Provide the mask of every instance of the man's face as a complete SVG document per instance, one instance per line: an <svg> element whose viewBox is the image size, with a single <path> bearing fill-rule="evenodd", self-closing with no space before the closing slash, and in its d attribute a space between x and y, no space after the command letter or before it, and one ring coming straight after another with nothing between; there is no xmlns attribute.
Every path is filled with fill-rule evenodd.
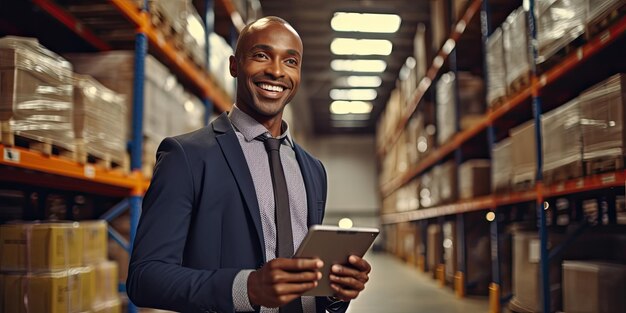
<svg viewBox="0 0 626 313"><path fill-rule="evenodd" d="M241 38L239 53L235 58L231 57L231 74L237 78L237 106L257 120L281 116L282 111L295 95L300 82L303 47L299 36L289 27L281 23L270 21L268 22L261 22L251 27L247 34Z"/></svg>

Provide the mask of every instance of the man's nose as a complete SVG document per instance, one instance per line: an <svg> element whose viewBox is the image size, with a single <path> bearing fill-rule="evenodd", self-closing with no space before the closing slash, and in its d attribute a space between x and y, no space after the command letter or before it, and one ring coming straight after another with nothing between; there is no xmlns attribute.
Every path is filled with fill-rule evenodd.
<svg viewBox="0 0 626 313"><path fill-rule="evenodd" d="M279 78L284 76L284 72L283 65L280 61L281 60L273 60L266 68L266 73L270 75L274 78Z"/></svg>

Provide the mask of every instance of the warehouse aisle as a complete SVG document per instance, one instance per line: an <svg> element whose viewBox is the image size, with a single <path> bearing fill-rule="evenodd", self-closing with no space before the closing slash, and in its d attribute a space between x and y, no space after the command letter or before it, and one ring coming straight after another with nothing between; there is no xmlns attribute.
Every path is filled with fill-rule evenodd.
<svg viewBox="0 0 626 313"><path fill-rule="evenodd" d="M478 299L458 299L450 288L440 288L436 282L428 276L407 265L391 255L384 253L371 253L366 256L373 268L367 288L349 307L348 313L427 313L488 312L488 301L486 297Z"/></svg>

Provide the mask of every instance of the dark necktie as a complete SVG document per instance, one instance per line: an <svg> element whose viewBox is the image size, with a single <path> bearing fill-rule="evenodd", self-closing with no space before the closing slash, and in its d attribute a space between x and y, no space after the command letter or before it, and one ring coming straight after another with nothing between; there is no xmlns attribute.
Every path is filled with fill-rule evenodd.
<svg viewBox="0 0 626 313"><path fill-rule="evenodd" d="M268 154L273 188L274 192L275 206L276 240L276 257L292 258L293 253L293 238L287 185L280 157L280 147L282 142L286 137L279 139L263 136L258 137L263 141ZM298 298L293 301L279 308L280 313L303 313L301 299Z"/></svg>

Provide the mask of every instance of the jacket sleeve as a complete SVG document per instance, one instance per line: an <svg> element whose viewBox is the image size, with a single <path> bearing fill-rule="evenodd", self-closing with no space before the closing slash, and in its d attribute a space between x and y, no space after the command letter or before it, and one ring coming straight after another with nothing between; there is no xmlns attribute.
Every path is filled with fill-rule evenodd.
<svg viewBox="0 0 626 313"><path fill-rule="evenodd" d="M182 145L174 138L166 138L160 145L157 155L157 162L151 184L143 200L143 208L131 257L127 282L127 293L132 302L137 306L189 312L233 312L232 290L233 280L240 269L198 270L182 266L183 254L196 199L194 182L191 167Z"/></svg>

